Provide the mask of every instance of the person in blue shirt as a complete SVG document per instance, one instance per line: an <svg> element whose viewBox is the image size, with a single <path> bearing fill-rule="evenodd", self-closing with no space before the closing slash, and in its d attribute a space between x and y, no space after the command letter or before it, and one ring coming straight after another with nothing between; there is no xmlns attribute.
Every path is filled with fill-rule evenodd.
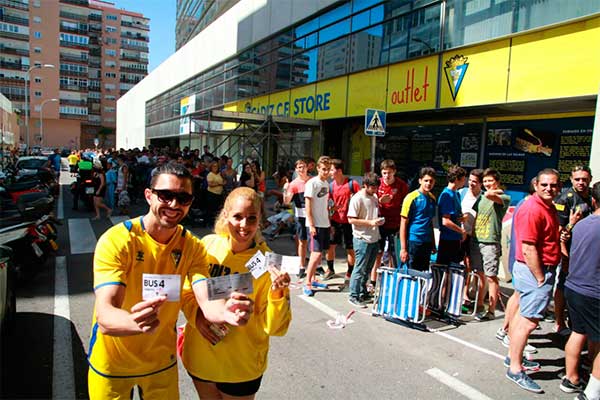
<svg viewBox="0 0 600 400"><path fill-rule="evenodd" d="M55 148L53 154L49 155L48 157L49 165L55 173L56 179L58 180L60 176L61 166L61 159L60 152L58 148Z"/></svg>
<svg viewBox="0 0 600 400"><path fill-rule="evenodd" d="M423 271L427 271L429 267L429 261L432 253L436 253L432 220L435 216L436 206L436 198L431 192L435 184L436 171L430 167L423 167L419 173L419 188L406 196L403 202L401 212L400 237L401 250L400 251L400 259L402 263L408 263L408 268Z"/></svg>
<svg viewBox="0 0 600 400"><path fill-rule="evenodd" d="M448 185L441 193L438 200L438 218L440 233L437 257L437 263L447 265L451 263L459 263L463 258L461 242L466 239L467 234L466 230L462 227L462 211L460 197L457 191L464 186L466 179L466 171L460 166L454 165L449 167L447 174Z"/></svg>

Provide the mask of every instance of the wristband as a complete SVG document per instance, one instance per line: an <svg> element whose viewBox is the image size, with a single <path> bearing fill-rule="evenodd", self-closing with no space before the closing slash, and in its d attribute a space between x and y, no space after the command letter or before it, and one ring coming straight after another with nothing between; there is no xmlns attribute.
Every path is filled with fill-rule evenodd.
<svg viewBox="0 0 600 400"><path fill-rule="evenodd" d="M568 223L565 227L566 230L570 232L573 228L573 225L570 223Z"/></svg>

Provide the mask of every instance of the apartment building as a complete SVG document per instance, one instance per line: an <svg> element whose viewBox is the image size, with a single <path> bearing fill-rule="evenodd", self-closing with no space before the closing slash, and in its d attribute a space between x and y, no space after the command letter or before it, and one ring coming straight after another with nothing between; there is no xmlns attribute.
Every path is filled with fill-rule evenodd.
<svg viewBox="0 0 600 400"><path fill-rule="evenodd" d="M114 3L96 0L0 0L0 92L12 101L14 108L21 111L21 129L19 141L33 146L82 148L96 146L111 147L115 145L116 100L147 75L149 47L149 20L141 14L117 8ZM25 127L25 107L29 107L29 127Z"/></svg>

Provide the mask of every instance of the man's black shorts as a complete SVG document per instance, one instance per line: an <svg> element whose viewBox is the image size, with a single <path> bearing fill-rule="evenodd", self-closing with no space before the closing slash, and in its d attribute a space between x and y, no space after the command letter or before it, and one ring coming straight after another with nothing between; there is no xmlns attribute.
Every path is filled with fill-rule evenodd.
<svg viewBox="0 0 600 400"><path fill-rule="evenodd" d="M436 263L445 265L449 265L451 263L455 263L457 264L461 262L463 258L463 253L460 240L440 240L437 251L437 256Z"/></svg>
<svg viewBox="0 0 600 400"><path fill-rule="evenodd" d="M240 397L245 396L249 396L253 395L257 393L259 389L261 384L262 376L254 380L245 382L233 383L229 383L213 382L202 379L194 376L188 372L188 373L192 379L200 382L211 383L215 383L218 390L230 396Z"/></svg>
<svg viewBox="0 0 600 400"><path fill-rule="evenodd" d="M589 340L596 343L600 342L600 324L598 323L600 314L600 299L598 299L580 294L565 286L564 292L568 307L571 326L572 330L577 333L587 335Z"/></svg>
<svg viewBox="0 0 600 400"><path fill-rule="evenodd" d="M298 240L302 240L303 241L308 240L308 229L305 225L305 217L298 217L296 223L296 233Z"/></svg>
<svg viewBox="0 0 600 400"><path fill-rule="evenodd" d="M352 228L351 224L347 223L341 223L331 220L331 228L330 245L338 245L342 243L342 237L344 245L347 250L353 249L353 239Z"/></svg>

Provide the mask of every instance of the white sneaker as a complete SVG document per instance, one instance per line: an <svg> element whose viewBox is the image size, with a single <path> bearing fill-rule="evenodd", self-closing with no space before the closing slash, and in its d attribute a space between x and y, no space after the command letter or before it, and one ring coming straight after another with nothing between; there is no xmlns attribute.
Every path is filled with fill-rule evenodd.
<svg viewBox="0 0 600 400"><path fill-rule="evenodd" d="M528 344L526 344L524 349L524 353L534 354L538 351L535 347ZM503 339L502 338L502 343L504 347L509 348L510 344L510 339L508 335L505 335Z"/></svg>
<svg viewBox="0 0 600 400"><path fill-rule="evenodd" d="M508 332L501 327L497 330L495 336L498 340L502 340L506 337Z"/></svg>

